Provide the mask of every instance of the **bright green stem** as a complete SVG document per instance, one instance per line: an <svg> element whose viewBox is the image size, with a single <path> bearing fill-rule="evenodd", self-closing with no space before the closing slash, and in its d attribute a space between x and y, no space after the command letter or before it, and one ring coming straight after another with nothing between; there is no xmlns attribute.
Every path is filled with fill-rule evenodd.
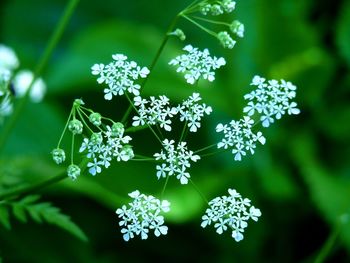
<svg viewBox="0 0 350 263"><path fill-rule="evenodd" d="M205 151L205 150L213 148L215 145L216 147L216 144L212 144L212 145L207 146L195 151L194 153L196 153L196 154L200 152Z"/></svg>
<svg viewBox="0 0 350 263"><path fill-rule="evenodd" d="M171 176L167 175L166 180L162 189L161 196L162 199L163 197L165 192L169 179L169 177Z"/></svg>
<svg viewBox="0 0 350 263"><path fill-rule="evenodd" d="M4 193L0 194L0 201L11 198L26 195L37 191L42 189L68 178L66 170L57 175L36 184L22 187L19 187L15 189L10 190ZM80 169L81 169L81 173L83 173L86 167L89 158L84 158L79 165Z"/></svg>
<svg viewBox="0 0 350 263"><path fill-rule="evenodd" d="M206 203L209 203L207 199L204 195L199 189L194 182L193 182L191 178L189 178L189 180L195 189Z"/></svg>
<svg viewBox="0 0 350 263"><path fill-rule="evenodd" d="M144 88L149 78L152 73L154 68L160 57L160 56L164 49L166 44L169 39L169 33L171 33L174 29L176 24L179 17L179 15L177 15L172 21L168 28L166 33L165 34L161 44L150 66L149 65L149 70L150 72L144 80L141 85L140 91ZM132 111L133 105L130 104L121 121L124 125L129 116Z"/></svg>
<svg viewBox="0 0 350 263"><path fill-rule="evenodd" d="M5 145L12 131L22 112L23 111L28 100L31 89L37 77L40 76L43 70L46 66L53 52L65 30L70 19L79 1L80 0L70 0L66 7L64 12L43 53L34 71L33 79L30 84L29 88L26 92L25 96L21 99L19 101L15 108L14 112L5 124L1 132L0 137L0 153L2 152Z"/></svg>
<svg viewBox="0 0 350 263"><path fill-rule="evenodd" d="M340 223L331 233L330 235L320 250L319 254L318 254L314 263L322 263L324 262L334 246L338 236L340 232Z"/></svg>
<svg viewBox="0 0 350 263"><path fill-rule="evenodd" d="M215 24L227 26L230 26L230 24L225 22L219 21L208 19L201 17L195 16L191 16L195 19L210 23Z"/></svg>
<svg viewBox="0 0 350 263"><path fill-rule="evenodd" d="M182 18L183 17L201 29L207 33L215 37L216 39L217 35L215 32L214 32L208 29L200 24L194 20L190 18L184 14L182 14Z"/></svg>

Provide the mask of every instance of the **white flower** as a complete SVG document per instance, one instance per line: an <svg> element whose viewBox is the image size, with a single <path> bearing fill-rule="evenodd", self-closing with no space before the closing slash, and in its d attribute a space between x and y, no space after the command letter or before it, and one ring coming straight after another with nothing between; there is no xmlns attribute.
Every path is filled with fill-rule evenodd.
<svg viewBox="0 0 350 263"><path fill-rule="evenodd" d="M187 83L194 84L197 80L201 79L205 79L211 82L215 80L215 70L226 64L226 62L224 58L211 57L207 48L202 51L198 50L198 48L195 48L190 45L188 45L183 48L188 53L176 57L176 58L171 60L169 63L171 65L177 66L177 72L185 73L184 74Z"/></svg>
<svg viewBox="0 0 350 263"><path fill-rule="evenodd" d="M158 97L150 96L149 100L141 98L140 96L134 97L134 105L137 109L138 115L134 116L132 124L134 126L141 126L146 124L150 125L154 125L158 124L162 128L167 131L171 131L171 118L178 113L176 107L171 107L169 102L169 98L164 95Z"/></svg>
<svg viewBox="0 0 350 263"><path fill-rule="evenodd" d="M166 235L168 231L168 227L164 225L164 217L159 213L166 213L170 211L170 203L166 200L162 201L150 195L142 194L137 190L128 194L133 199L128 208L124 205L116 210L116 213L120 219L119 224L122 227L121 232L125 241L128 241L136 236L141 236L141 239L147 239L150 231L153 230L154 235L158 237L161 235Z"/></svg>
<svg viewBox="0 0 350 263"><path fill-rule="evenodd" d="M18 67L19 65L19 61L13 49L9 47L2 44L0 44L0 69L6 69L10 71L12 71Z"/></svg>
<svg viewBox="0 0 350 263"><path fill-rule="evenodd" d="M198 93L193 93L188 99L184 100L181 104L177 106L177 110L180 116L180 121L185 122L186 122L188 127L190 128L190 132L197 132L197 130L201 127L200 122L202 118L204 115L208 115L212 112L212 108L204 103L202 104L196 103L201 100L200 94Z"/></svg>
<svg viewBox="0 0 350 263"><path fill-rule="evenodd" d="M235 161L241 161L243 156L246 156L248 150L252 154L254 154L254 150L256 147L256 141L260 142L261 144L265 144L266 140L260 131L255 134L252 130L255 122L249 116L245 116L237 122L233 120L228 124L223 124L219 123L216 128L216 132L223 133L224 136L221 140L217 145L218 148L222 148L226 149L231 148L232 153Z"/></svg>
<svg viewBox="0 0 350 263"><path fill-rule="evenodd" d="M80 147L79 152L84 152L91 161L87 164L88 170L90 174L95 175L102 172L102 167L108 168L110 166L110 162L114 159L118 161L128 161L134 157L134 153L131 146L128 143L133 139L129 136L124 134L125 129L123 124L119 122L112 124L112 127L107 125L105 130L99 133L93 133L90 139L86 138L85 137Z"/></svg>
<svg viewBox="0 0 350 263"><path fill-rule="evenodd" d="M250 200L247 198L243 199L237 191L233 189L228 189L229 196L225 196L217 197L209 201L209 208L206 209L205 213L202 217L202 221L201 226L204 228L208 226L213 224L215 229L218 234L221 234L229 229L233 230L232 231L232 237L238 242L244 238L243 234L245 229L248 225L248 220L251 219L258 222L258 219L261 215L261 211L250 204Z"/></svg>
<svg viewBox="0 0 350 263"><path fill-rule="evenodd" d="M187 149L187 142L181 142L177 144L175 149L174 141L166 139L163 142L163 148L160 153L155 153L154 156L156 160L163 160L162 164L156 166L157 172L156 174L158 179L165 177L174 175L179 180L181 184L187 184L190 177L190 174L186 171L191 165L191 161L195 162L200 159L200 156L195 154L191 151Z"/></svg>
<svg viewBox="0 0 350 263"><path fill-rule="evenodd" d="M149 73L148 68L138 66L136 62L132 61L128 61L126 56L122 54L113 54L112 57L114 61L109 63L108 65L101 64L95 64L91 67L91 71L93 75L98 75L97 81L99 84L106 83L109 87L104 89L104 98L107 100L111 100L113 96L120 96L127 92L135 96L139 96L140 85L134 82L140 78L146 78Z"/></svg>
<svg viewBox="0 0 350 263"><path fill-rule="evenodd" d="M296 115L300 113L300 111L297 107L297 103L291 100L295 98L296 94L296 87L291 82L287 82L283 79L279 82L273 79L266 82L265 78L258 76L254 76L252 80L251 85L257 88L244 96L244 97L248 102L246 107L244 107L243 112L248 114L248 116L252 116L257 113L261 115L260 118L263 127L268 127L276 120L280 120L285 113L287 113L290 115Z"/></svg>
<svg viewBox="0 0 350 263"><path fill-rule="evenodd" d="M15 76L13 81L15 94L19 97L23 97L26 93L32 81L34 76L32 72L28 70L20 70ZM42 79L41 78L37 78L32 85L32 87L30 91L30 97L33 102L41 102L46 92L46 85Z"/></svg>

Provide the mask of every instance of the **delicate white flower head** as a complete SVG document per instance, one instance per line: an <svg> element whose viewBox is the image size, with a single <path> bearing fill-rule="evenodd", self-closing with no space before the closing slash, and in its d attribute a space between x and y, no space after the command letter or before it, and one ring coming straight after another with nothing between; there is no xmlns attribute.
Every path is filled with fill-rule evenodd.
<svg viewBox="0 0 350 263"><path fill-rule="evenodd" d="M158 124L162 128L167 131L171 131L171 118L177 114L177 110L175 107L171 107L169 102L169 98L164 95L157 97L151 96L149 100L143 98L139 96L134 98L134 105L137 109L138 115L133 117L133 121L132 126L141 126L146 124L150 125L154 125Z"/></svg>
<svg viewBox="0 0 350 263"><path fill-rule="evenodd" d="M187 149L187 142L181 142L175 146L175 141L166 139L163 142L163 148L160 153L153 154L156 160L160 160L165 161L160 165L156 166L157 171L156 175L159 180L162 176L164 178L168 176L175 176L179 180L181 184L187 184L190 177L189 171L188 173L187 170L191 165L191 161L195 162L200 159L200 156L195 154L191 151Z"/></svg>
<svg viewBox="0 0 350 263"><path fill-rule="evenodd" d="M225 196L217 197L213 199L209 202L209 208L207 208L205 213L202 217L202 221L201 226L204 228L210 225L214 225L217 233L221 234L229 229L232 230L232 237L238 242L244 238L243 234L245 229L248 225L248 220L251 219L257 221L261 214L260 210L251 205L251 201L247 198L242 198L240 194L234 189L228 189L229 196Z"/></svg>
<svg viewBox="0 0 350 263"><path fill-rule="evenodd" d="M29 88L34 76L32 72L28 70L20 70L15 76L13 82L15 92L16 96L21 97L23 97ZM33 102L41 102L46 92L46 85L42 79L38 77L34 82L30 91L30 97Z"/></svg>
<svg viewBox="0 0 350 263"><path fill-rule="evenodd" d="M104 89L104 98L107 100L111 100L113 96L122 95L127 92L136 96L140 95L140 85L134 82L140 78L146 78L149 73L148 67L139 67L135 61L127 61L127 56L120 54L115 54L111 56L115 60L107 65L101 64L94 64L91 68L93 75L97 75L99 76L97 80L98 84L106 83L109 87Z"/></svg>
<svg viewBox="0 0 350 263"><path fill-rule="evenodd" d="M198 101L202 100L199 93L193 93L188 99L184 100L182 104L178 105L177 110L180 115L180 121L186 122L188 127L189 127L190 132L197 132L198 128L200 128L201 124L201 120L204 115L208 115L212 112L212 108L211 107L206 105L205 103L199 104Z"/></svg>
<svg viewBox="0 0 350 263"><path fill-rule="evenodd" d="M118 122L113 124L112 127L107 125L106 130L101 133L93 133L90 138L84 138L84 139L78 152L85 152L87 157L90 161L87 165L89 173L95 175L102 172L102 167L108 168L112 159L116 159L118 161L127 161L133 158L134 154L131 146L127 144L133 139L129 136L124 134L124 125Z"/></svg>
<svg viewBox="0 0 350 263"><path fill-rule="evenodd" d="M291 100L296 97L296 87L290 82L286 82L284 79L279 82L276 80L270 80L266 82L266 79L259 76L254 76L251 85L256 87L256 89L245 95L244 98L248 101L247 105L243 110L244 113L248 114L248 116L253 116L256 112L261 116L260 119L263 127L268 127L276 120L281 119L281 117L287 113L289 115L295 115L300 113L300 111L297 107L297 103Z"/></svg>
<svg viewBox="0 0 350 263"><path fill-rule="evenodd" d="M195 48L190 45L188 45L183 48L188 53L176 57L176 58L171 60L169 63L171 65L177 66L177 72L183 73L187 83L194 84L197 80L202 79L207 80L211 82L215 80L215 70L226 64L226 62L224 58L211 57L207 48L202 51L198 50L198 48Z"/></svg>
<svg viewBox="0 0 350 263"><path fill-rule="evenodd" d="M223 124L219 123L216 128L216 131L224 134L224 137L217 145L218 148L231 149L235 161L241 161L243 156L244 156L248 153L254 154L256 146L256 142L258 141L262 144L265 144L266 140L260 131L253 133L252 128L254 125L254 121L249 116L245 116L237 122L233 120L228 124Z"/></svg>
<svg viewBox="0 0 350 263"><path fill-rule="evenodd" d="M72 165L69 165L67 169L67 173L68 177L70 177L74 182L80 174L81 170L82 169L78 168L80 167L74 164L70 164Z"/></svg>
<svg viewBox="0 0 350 263"><path fill-rule="evenodd" d="M166 200L162 201L156 198L151 195L148 196L139 192L138 190L128 194L133 200L128 207L125 205L115 211L120 219L119 226L122 227L121 232L125 241L128 241L136 236L140 236L142 240L143 239L147 239L151 230L154 234L157 238L161 235L166 235L168 231L168 227L164 223L164 218L160 213L166 213L170 211L170 203Z"/></svg>
<svg viewBox="0 0 350 263"><path fill-rule="evenodd" d="M18 67L19 65L19 61L13 49L9 47L2 44L0 44L0 69L6 69L10 71L12 71Z"/></svg>

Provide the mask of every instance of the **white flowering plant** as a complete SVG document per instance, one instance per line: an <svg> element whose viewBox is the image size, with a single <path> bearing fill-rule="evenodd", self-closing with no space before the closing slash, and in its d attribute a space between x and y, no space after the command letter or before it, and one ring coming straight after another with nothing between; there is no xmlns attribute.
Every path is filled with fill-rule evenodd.
<svg viewBox="0 0 350 263"><path fill-rule="evenodd" d="M267 140L264 135L264 130L286 115L298 115L300 111L296 101L296 86L289 81L284 80L268 79L259 75L251 76L251 82L246 84L252 88L240 99L246 102L238 120L218 120L214 106L208 105L207 98L201 95L201 86L209 84L220 92L220 85L215 86L215 80L223 77L219 71L229 65L229 61L206 48L201 48L190 42L191 37L183 30L177 27L180 19L202 30L218 41L220 49L234 49L239 39L244 37L245 31L244 24L236 19L236 2L231 0L222 0L216 1L195 1L177 14L170 26L150 66L143 65L138 58L117 50L111 55L110 61L98 61L91 65L90 72L101 97L106 105L117 103L119 108L125 107L122 116L116 117L114 113L109 115L101 113L82 98L78 98L73 101L67 120L57 144L51 152L53 161L65 169L64 174L60 174L58 178L24 190L20 194L34 191L68 177L77 185L82 177L98 176L116 163L149 162L153 164L153 173L148 177L156 178L163 189L159 195L138 191L139 185L129 191L130 203L114 201L118 204L115 208L122 238L126 241L136 238L147 239L151 234L159 238L172 230L167 223L167 214L172 214L171 199L164 199L169 181L173 180L179 188L191 183L208 207L203 210L200 226L204 228L213 226L219 235L229 230L233 240L238 242L242 240L250 219L256 222L262 215L262 211L251 204L253 202L231 187L227 190L229 195L216 197L209 201L196 185L196 167L201 166L204 158L223 152L228 152L233 166L235 161L241 161L261 149L256 144L264 145ZM11 114L12 110L11 98L16 97L30 96L34 102L42 101L46 84L42 80L28 71L14 72L19 63L13 50L5 46L0 46L0 118ZM188 88L190 95L177 100L167 95L166 89L160 94L145 94L147 80L157 73L154 69L169 39L176 41L182 41L183 47L178 49L175 57L167 58L167 67L181 77L181 85ZM137 138L137 133L149 130L157 150L147 155L142 151L148 145ZM208 145L198 145L195 136L202 131L214 134L215 141ZM21 205L34 205L38 198L18 200ZM6 202L7 198L18 197L18 192L10 192L2 196ZM70 232L83 236L74 226ZM16 203L8 201L7 206L16 206ZM69 147L65 147L67 137L69 137ZM215 127L210 127L210 123L215 123ZM11 93L12 85L16 90Z"/></svg>

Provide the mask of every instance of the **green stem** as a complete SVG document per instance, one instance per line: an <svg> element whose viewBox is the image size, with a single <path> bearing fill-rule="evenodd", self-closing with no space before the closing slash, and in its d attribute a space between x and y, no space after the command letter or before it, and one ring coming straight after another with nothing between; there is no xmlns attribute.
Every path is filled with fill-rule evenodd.
<svg viewBox="0 0 350 263"><path fill-rule="evenodd" d="M201 192L194 182L193 182L191 178L189 178L189 180L195 189L206 203L210 203L209 202L202 192Z"/></svg>
<svg viewBox="0 0 350 263"><path fill-rule="evenodd" d="M195 151L194 153L198 153L204 151L208 149L210 149L217 145L218 144L214 144L207 146Z"/></svg>
<svg viewBox="0 0 350 263"><path fill-rule="evenodd" d="M320 250L319 254L318 254L314 263L322 263L324 262L334 246L335 243L340 232L340 223L331 233L326 241Z"/></svg>
<svg viewBox="0 0 350 263"><path fill-rule="evenodd" d="M198 23L194 20L190 18L184 14L182 14L182 18L183 17L201 29L207 33L215 37L216 39L217 35L215 32L214 32L210 30Z"/></svg>
<svg viewBox="0 0 350 263"><path fill-rule="evenodd" d="M43 54L40 59L34 71L33 79L30 84L28 89L24 97L19 100L18 104L15 108L14 112L4 126L2 131L0 135L0 152L2 152L5 145L7 141L21 114L24 109L29 97L30 92L32 88L33 84L38 76L40 76L43 70L46 66L53 52L65 30L70 19L79 1L80 0L70 0L66 7L62 16L46 47Z"/></svg>
<svg viewBox="0 0 350 263"><path fill-rule="evenodd" d="M215 24L221 25L230 26L230 24L225 22L213 20L200 17L196 16L191 16L195 19L210 23Z"/></svg>
<svg viewBox="0 0 350 263"><path fill-rule="evenodd" d="M18 188L10 190L4 193L0 194L0 200L3 200L8 199L13 197L17 197L29 194L37 191L42 189L68 178L66 170L65 171L60 173L57 175L36 184L22 187L18 187ZM84 158L79 165L81 169L81 173L83 173L86 167L86 165L89 159L88 158Z"/></svg>
<svg viewBox="0 0 350 263"><path fill-rule="evenodd" d="M161 196L161 200L163 197L166 189L167 183L168 185L169 177L171 176L167 175L166 180L162 189Z"/></svg>
<svg viewBox="0 0 350 263"><path fill-rule="evenodd" d="M147 76L143 81L141 85L140 91L144 88L149 78L152 73L155 66L159 59L161 54L163 51L166 44L169 39L169 33L172 32L176 24L179 17L179 15L177 15L172 21L169 26L166 33L165 34L161 44L157 51L157 52L149 68L150 73ZM125 123L129 116L132 111L133 106L134 105L130 104L127 110L122 118L121 122L124 123Z"/></svg>
<svg viewBox="0 0 350 263"><path fill-rule="evenodd" d="M65 133L72 115L74 107L73 106L71 110L65 126L60 138L58 143L57 147L58 149L60 145Z"/></svg>

